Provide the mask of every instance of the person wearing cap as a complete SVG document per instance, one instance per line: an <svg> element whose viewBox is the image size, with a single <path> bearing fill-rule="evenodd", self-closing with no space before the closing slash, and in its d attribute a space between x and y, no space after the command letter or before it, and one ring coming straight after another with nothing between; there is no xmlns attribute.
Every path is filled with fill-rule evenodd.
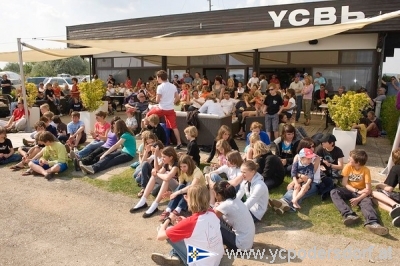
<svg viewBox="0 0 400 266"><path fill-rule="evenodd" d="M339 147L335 146L336 138L333 134L327 133L320 139L321 145L317 150L316 153L321 159L321 169L324 174L329 177L337 179L337 178L341 178L340 172L343 168L343 160L344 156L343 152Z"/></svg>
<svg viewBox="0 0 400 266"><path fill-rule="evenodd" d="M321 146L317 147L316 153L321 160L321 164L320 168L321 174L321 183L319 186L319 194L321 195L321 199L324 200L329 197L329 192L334 188L334 184L338 182L338 179L342 179L341 172L343 168L343 159L344 155L342 150L336 146L335 147L336 137L330 133L325 133L319 141L321 142Z"/></svg>
<svg viewBox="0 0 400 266"><path fill-rule="evenodd" d="M302 96L303 82L300 81L300 73L296 74L294 81L290 84L289 89L293 89L295 92L296 110L296 114L295 121L298 122L299 120L302 108Z"/></svg>
<svg viewBox="0 0 400 266"><path fill-rule="evenodd" d="M298 202L306 193L310 188L312 181L313 183L314 170L314 166L312 163L312 159L316 156L311 149L304 148L299 151L299 160L293 163L292 168L291 175L293 180L291 184L293 187L293 194L292 203L294 208L299 209L301 208Z"/></svg>

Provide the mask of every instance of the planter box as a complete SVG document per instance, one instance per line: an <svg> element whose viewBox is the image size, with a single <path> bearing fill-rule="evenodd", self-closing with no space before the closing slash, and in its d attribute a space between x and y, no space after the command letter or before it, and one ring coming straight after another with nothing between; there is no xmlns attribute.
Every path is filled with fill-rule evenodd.
<svg viewBox="0 0 400 266"><path fill-rule="evenodd" d="M336 128L333 129L333 134L336 138L337 141L336 141L335 145L341 149L342 149L344 156L343 163L347 163L349 156L350 151L354 150L356 146L357 132L357 130L345 131Z"/></svg>
<svg viewBox="0 0 400 266"><path fill-rule="evenodd" d="M34 124L40 120L40 111L39 107L28 107L29 113L30 113L29 118L29 129L27 126L26 131L28 132L32 132Z"/></svg>

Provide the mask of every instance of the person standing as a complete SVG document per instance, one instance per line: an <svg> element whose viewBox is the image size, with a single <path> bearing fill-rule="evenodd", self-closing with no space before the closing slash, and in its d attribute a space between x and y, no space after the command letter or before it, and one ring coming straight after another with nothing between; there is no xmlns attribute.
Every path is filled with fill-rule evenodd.
<svg viewBox="0 0 400 266"><path fill-rule="evenodd" d="M304 78L305 82L305 84L302 90L302 103L304 114L304 116L306 120L304 124L307 126L309 125L311 117L311 110L312 100L313 90L313 86L309 77L308 76Z"/></svg>
<svg viewBox="0 0 400 266"><path fill-rule="evenodd" d="M392 76L390 80L390 82L386 82L383 80L381 80L382 84L386 85L388 88L387 96L390 96L397 95L397 94L400 90L400 86L399 82L395 76ZM4 92L3 93L4 95Z"/></svg>
<svg viewBox="0 0 400 266"><path fill-rule="evenodd" d="M178 130L176 122L176 114L174 108L174 103L179 101L179 96L176 86L168 82L168 74L163 70L161 70L156 73L157 78L157 82L161 85L158 85L157 89L156 102L160 105L151 109L147 114L146 118L153 114L160 116L158 117L165 116L166 124L167 124L167 128L172 129L176 138L177 142L176 150L182 147L179 130Z"/></svg>
<svg viewBox="0 0 400 266"><path fill-rule="evenodd" d="M302 108L302 102L303 98L302 94L303 84L300 80L300 74L296 74L294 81L290 84L289 89L293 89L295 91L296 109L296 114L295 121L298 122L299 120Z"/></svg>
<svg viewBox="0 0 400 266"><path fill-rule="evenodd" d="M6 94L10 95L11 94L11 90L12 86L11 88L12 83L11 82L8 78L6 74L5 73L2 77L1 86L2 90L2 94Z"/></svg>
<svg viewBox="0 0 400 266"><path fill-rule="evenodd" d="M267 93L268 81L266 80L266 76L264 75L260 75L260 90L263 95L266 95Z"/></svg>
<svg viewBox="0 0 400 266"><path fill-rule="evenodd" d="M258 85L259 83L259 78L257 76L257 72L253 72L252 75L252 76L249 80L247 84L248 89L250 90L254 84Z"/></svg>

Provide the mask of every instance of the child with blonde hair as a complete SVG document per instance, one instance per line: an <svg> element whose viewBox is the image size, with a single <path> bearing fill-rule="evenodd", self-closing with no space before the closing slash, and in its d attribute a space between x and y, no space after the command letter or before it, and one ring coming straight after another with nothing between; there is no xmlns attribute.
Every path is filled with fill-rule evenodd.
<svg viewBox="0 0 400 266"><path fill-rule="evenodd" d="M253 159L253 155L254 149L253 151L254 145L254 143L260 140L260 135L255 133L252 133L250 136L249 141L249 145L247 145L244 152L245 152L245 160L251 160Z"/></svg>
<svg viewBox="0 0 400 266"><path fill-rule="evenodd" d="M226 140L219 140L216 144L216 148L218 159L218 167L225 165L226 165L227 161L226 155L232 150L231 146L229 144Z"/></svg>

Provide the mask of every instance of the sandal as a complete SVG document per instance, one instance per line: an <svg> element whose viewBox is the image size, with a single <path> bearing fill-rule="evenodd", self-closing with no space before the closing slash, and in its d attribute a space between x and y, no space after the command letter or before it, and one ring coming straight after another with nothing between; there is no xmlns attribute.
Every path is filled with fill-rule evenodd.
<svg viewBox="0 0 400 266"><path fill-rule="evenodd" d="M138 198L141 198L143 195L145 190L143 187L140 192L137 194Z"/></svg>
<svg viewBox="0 0 400 266"><path fill-rule="evenodd" d="M10 169L15 170L15 171L23 169L25 167L17 166L19 165L14 165L10 167Z"/></svg>
<svg viewBox="0 0 400 266"><path fill-rule="evenodd" d="M163 211L159 218L159 221L164 221L168 216L169 218L170 213L166 211Z"/></svg>
<svg viewBox="0 0 400 266"><path fill-rule="evenodd" d="M23 176L33 175L33 171L30 169L22 173L22 177Z"/></svg>

